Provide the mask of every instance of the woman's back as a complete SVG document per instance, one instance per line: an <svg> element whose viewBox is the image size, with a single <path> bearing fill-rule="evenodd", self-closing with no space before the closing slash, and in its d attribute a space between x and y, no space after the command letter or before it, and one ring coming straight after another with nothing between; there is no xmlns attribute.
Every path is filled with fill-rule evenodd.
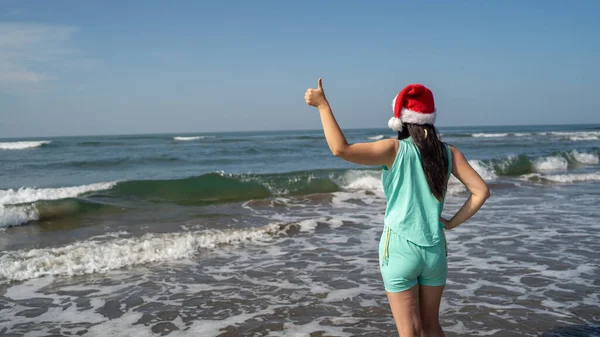
<svg viewBox="0 0 600 337"><path fill-rule="evenodd" d="M444 204L444 197L440 201L432 194L423 168L421 154L411 137L399 141L398 150L393 164L389 169L384 167L382 173L383 188L387 203L384 222L390 229L406 239L420 246L430 247L439 244L440 238L443 234L443 223L439 221ZM444 144L448 160L448 169L447 177L449 177L452 169L452 153L448 145Z"/></svg>

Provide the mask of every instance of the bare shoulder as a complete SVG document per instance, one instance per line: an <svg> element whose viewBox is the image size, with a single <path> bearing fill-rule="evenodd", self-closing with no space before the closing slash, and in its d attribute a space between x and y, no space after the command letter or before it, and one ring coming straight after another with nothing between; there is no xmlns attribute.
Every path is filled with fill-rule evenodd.
<svg viewBox="0 0 600 337"><path fill-rule="evenodd" d="M391 138L383 139L376 142L381 147L381 151L385 153L386 158L384 162L385 166L389 168L392 167L396 157L399 150L400 143L397 139Z"/></svg>
<svg viewBox="0 0 600 337"><path fill-rule="evenodd" d="M389 138L385 139L379 140L374 143L379 144L381 145L379 146L396 149L398 147L399 143L397 139L393 138Z"/></svg>
<svg viewBox="0 0 600 337"><path fill-rule="evenodd" d="M391 138L387 138L389 139L383 139L378 142L381 142L382 146L386 148L388 153L389 153L391 159L394 160L399 149L400 143L397 139Z"/></svg>
<svg viewBox="0 0 600 337"><path fill-rule="evenodd" d="M462 172L463 175L467 171L471 171L475 172L471 167L467 160L459 149L452 145L448 144L451 150L452 156L452 172L455 176L459 176Z"/></svg>
<svg viewBox="0 0 600 337"><path fill-rule="evenodd" d="M396 153L399 146L399 143L397 139L389 138L387 139L383 139L376 141L368 143L373 151L376 151L380 153L391 153L395 154Z"/></svg>
<svg viewBox="0 0 600 337"><path fill-rule="evenodd" d="M452 154L453 159L456 158L460 158L464 159L464 155L462 154L460 150L453 145L448 143L447 145L450 147Z"/></svg>

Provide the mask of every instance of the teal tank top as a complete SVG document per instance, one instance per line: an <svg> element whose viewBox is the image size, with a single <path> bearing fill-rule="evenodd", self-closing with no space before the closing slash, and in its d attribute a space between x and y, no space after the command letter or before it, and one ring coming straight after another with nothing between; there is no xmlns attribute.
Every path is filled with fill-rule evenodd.
<svg viewBox="0 0 600 337"><path fill-rule="evenodd" d="M392 167L388 168L383 165L382 178L383 188L387 203L384 221L385 226L406 239L418 245L427 247L438 245L443 234L443 224L439 220L444 204L444 198L441 202L433 196L428 185L422 165L420 151L410 137L399 141L399 148ZM452 154L450 148L445 144L448 155L449 164L448 177L450 176L452 168Z"/></svg>

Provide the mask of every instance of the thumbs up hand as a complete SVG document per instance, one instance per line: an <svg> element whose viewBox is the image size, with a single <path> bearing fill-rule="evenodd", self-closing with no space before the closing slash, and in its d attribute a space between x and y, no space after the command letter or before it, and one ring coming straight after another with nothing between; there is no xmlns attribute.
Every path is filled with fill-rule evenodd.
<svg viewBox="0 0 600 337"><path fill-rule="evenodd" d="M320 77L318 80L318 85L317 89L310 88L306 90L305 96L305 100L308 105L315 107L319 107L328 104L327 99L326 99L322 85L322 80Z"/></svg>

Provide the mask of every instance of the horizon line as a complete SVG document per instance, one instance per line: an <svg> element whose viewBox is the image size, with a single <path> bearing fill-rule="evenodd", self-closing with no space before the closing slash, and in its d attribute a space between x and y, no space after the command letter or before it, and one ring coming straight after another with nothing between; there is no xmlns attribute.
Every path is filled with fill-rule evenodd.
<svg viewBox="0 0 600 337"><path fill-rule="evenodd" d="M48 136L9 137L0 139L4 140L19 139L46 138L59 138L82 137L124 136L162 135L192 135L209 134L232 133L250 133L273 132L287 132L310 131L320 131L322 128L316 129L292 129L270 130L234 130L212 131L194 131L172 132L139 133L127 133L87 134L79 134ZM600 125L600 123L576 123L574 124L553 123L549 124L514 124L492 125L473 125L451 126L436 126L436 128L465 128L498 127L526 127L555 126L569 126ZM387 129L394 133L391 129L384 127L348 127L341 130L380 130Z"/></svg>

